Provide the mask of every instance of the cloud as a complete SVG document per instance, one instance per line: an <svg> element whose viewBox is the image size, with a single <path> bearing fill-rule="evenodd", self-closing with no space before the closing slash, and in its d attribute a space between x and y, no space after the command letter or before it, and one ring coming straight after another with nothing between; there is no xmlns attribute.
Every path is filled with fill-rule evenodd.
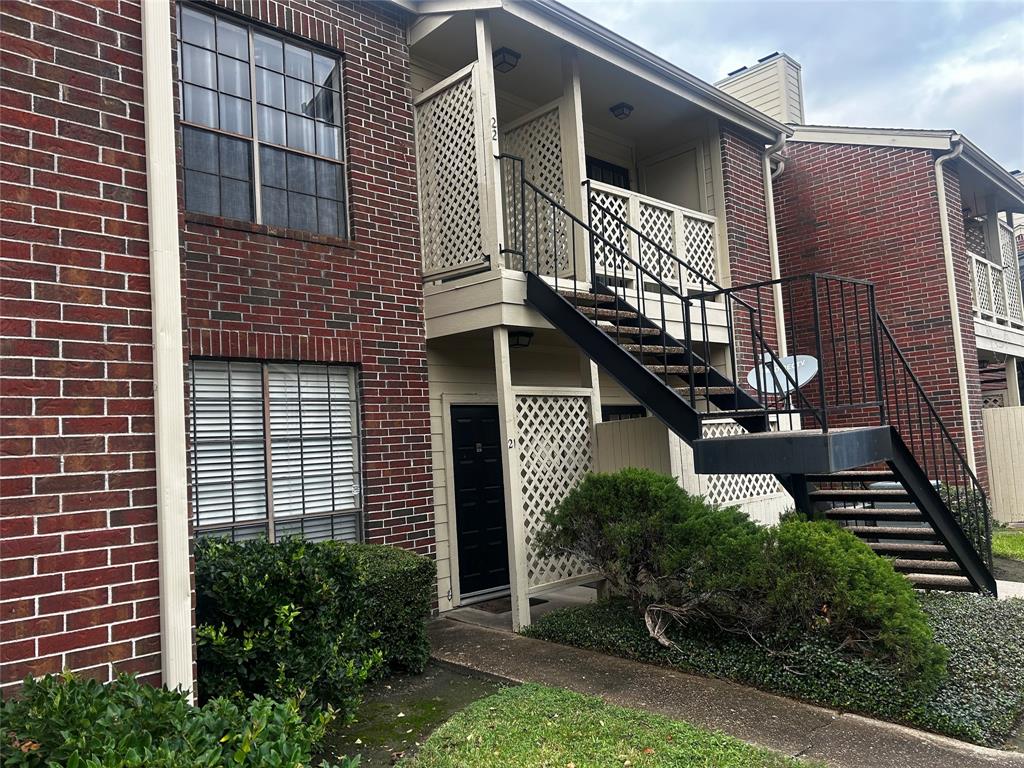
<svg viewBox="0 0 1024 768"><path fill-rule="evenodd" d="M577 10L709 82L775 51L785 51L802 63L805 101L809 123L952 129L960 131L1009 168L1024 168L1024 3L1009 1L944 0L932 2L818 1L771 2L684 0L564 0Z"/></svg>

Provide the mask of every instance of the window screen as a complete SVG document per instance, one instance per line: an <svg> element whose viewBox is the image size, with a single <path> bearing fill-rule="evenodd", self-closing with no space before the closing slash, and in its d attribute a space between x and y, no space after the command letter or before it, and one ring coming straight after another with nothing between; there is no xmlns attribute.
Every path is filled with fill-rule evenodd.
<svg viewBox="0 0 1024 768"><path fill-rule="evenodd" d="M276 540L293 534L309 539L358 540L361 503L358 420L355 369L345 366L198 360L192 364L192 507L197 534L229 535L236 540L264 535Z"/></svg>
<svg viewBox="0 0 1024 768"><path fill-rule="evenodd" d="M183 113L183 151L185 171L185 204L187 210L332 235L347 236L341 93L341 59L289 40L188 6L182 6L179 20Z"/></svg>

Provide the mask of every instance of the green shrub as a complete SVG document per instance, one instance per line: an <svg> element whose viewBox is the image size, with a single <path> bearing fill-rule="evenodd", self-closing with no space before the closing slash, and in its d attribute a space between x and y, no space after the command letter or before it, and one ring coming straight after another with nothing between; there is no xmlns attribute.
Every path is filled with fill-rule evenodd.
<svg viewBox="0 0 1024 768"><path fill-rule="evenodd" d="M205 699L240 694L245 696L264 695L279 699L305 694L308 705L335 707L344 721L352 716L367 677L382 661L377 639L364 618L365 597L361 588L356 557L343 545L334 542L312 543L290 538L275 544L262 539L239 543L213 537L196 542L197 643L199 691Z"/></svg>
<svg viewBox="0 0 1024 768"><path fill-rule="evenodd" d="M5 766L88 768L257 768L302 768L309 765L311 748L321 737L331 715L321 712L304 720L295 701L277 702L259 697L242 705L219 698L201 707L190 706L182 693L140 684L126 674L106 685L65 675L26 680L19 698L5 701L2 708L3 736L0 740L0 759ZM346 761L344 765L354 768L355 762Z"/></svg>
<svg viewBox="0 0 1024 768"><path fill-rule="evenodd" d="M838 642L813 631L791 641L784 653L744 636L692 624L674 633L672 649L661 646L651 638L642 619L621 599L555 611L540 618L523 632L536 638L732 680L823 705L913 725L989 746L999 746L1012 735L1024 712L1024 600L997 600L976 595L930 594L917 596L938 643L949 651L948 676L937 688L920 685L892 673L891 666L878 660L848 655Z"/></svg>
<svg viewBox="0 0 1024 768"><path fill-rule="evenodd" d="M943 676L945 654L937 645L908 582L856 537L828 522L808 522L790 518L776 528L760 528L736 508L720 508L681 490L672 478L636 468L609 474L591 474L550 513L540 540L544 552L573 554L598 571L646 617L654 635L662 642L671 642L674 628L694 622L758 637L782 650L794 639L813 631L841 643L846 648L890 661L894 670L933 687Z"/></svg>
<svg viewBox="0 0 1024 768"><path fill-rule="evenodd" d="M425 622L432 610L436 586L436 567L433 560L398 548L375 545L352 544L346 546L355 559L365 601L363 619L371 630L379 633L378 643L383 655L383 664L377 669L377 673L421 673L429 659L430 649Z"/></svg>

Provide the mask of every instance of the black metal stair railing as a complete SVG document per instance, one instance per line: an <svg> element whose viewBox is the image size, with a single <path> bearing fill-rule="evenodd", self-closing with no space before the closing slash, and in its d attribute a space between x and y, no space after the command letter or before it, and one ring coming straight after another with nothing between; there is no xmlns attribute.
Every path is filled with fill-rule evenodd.
<svg viewBox="0 0 1024 768"><path fill-rule="evenodd" d="M956 441L877 309L873 283L823 274L808 274L710 292L708 296L735 294L760 309L763 295L780 294L786 317L787 355L812 355L820 366L816 376L806 388L808 395L796 404L805 409L801 415L824 430L877 424L894 428L931 485L924 492L949 510L978 555L991 567L991 533L987 497L961 446Z"/></svg>
<svg viewBox="0 0 1024 768"><path fill-rule="evenodd" d="M602 307L598 291L607 291L634 305L639 313L659 327L658 336L639 336L637 355L641 362L661 367L667 380L669 368L664 352L669 342L677 339L667 329L671 322L681 329L685 360L685 397L692 408L710 413L712 398L709 377L696 375L701 368L711 364L715 347L712 342L713 314L724 319L725 338L719 343L729 356L729 367L735 379L741 364L737 351L748 353L755 376L755 387L744 388L742 400L738 388L730 408L737 410L760 410L767 419L768 414L806 412L808 404L791 409L788 398L771 390L796 389L794 379L783 367L776 352L768 342L763 311L734 294L721 294L721 286L595 201L588 206L589 222L585 222L526 177L523 159L505 154L500 155L504 201L505 239L503 254L523 270L548 277L556 289L570 293L576 306L589 306L596 320ZM636 237L663 262L671 263L677 280L670 284L646 262L631 255L627 238ZM618 303L606 313L614 329L615 341L621 343L623 312ZM700 289L690 296L685 276L693 274ZM777 387L771 388L764 379L767 370L774 371ZM728 411L730 405L717 396L717 408ZM597 252L604 254L603 270L597 270ZM775 363L769 367L753 364L763 361ZM751 397L756 401L757 409L750 408ZM680 317L671 317L677 306ZM745 332L736 332L739 324Z"/></svg>

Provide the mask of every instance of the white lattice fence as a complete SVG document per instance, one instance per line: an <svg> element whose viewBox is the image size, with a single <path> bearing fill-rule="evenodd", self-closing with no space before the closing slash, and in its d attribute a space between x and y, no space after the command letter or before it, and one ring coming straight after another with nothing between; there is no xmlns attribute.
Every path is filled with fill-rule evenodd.
<svg viewBox="0 0 1024 768"><path fill-rule="evenodd" d="M1022 306L1021 283L1015 243L1012 229L999 223L999 242L1008 307L1007 314L1010 319L1016 321L1024 321L1024 304Z"/></svg>
<svg viewBox="0 0 1024 768"><path fill-rule="evenodd" d="M768 474L713 474L704 476L706 485L703 493L709 502L720 504L729 504L754 498L778 495L783 490L775 477ZM705 421L703 425L703 438L708 439L745 433L743 428L733 420L715 421Z"/></svg>
<svg viewBox="0 0 1024 768"><path fill-rule="evenodd" d="M521 490L525 531L527 578L531 588L586 575L588 571L574 558L563 557L546 559L539 557L535 549L535 538L543 525L544 514L558 503L579 484L592 467L591 415L589 397L584 395L516 394L516 430L522 486Z"/></svg>
<svg viewBox="0 0 1024 768"><path fill-rule="evenodd" d="M542 190L560 205L565 206L565 192L562 159L561 134L558 106L553 107L507 130L502 134L501 147L503 153L521 157L524 161L523 171L527 180ZM538 231L538 223L534 217L533 200L528 196L526 202L526 223L525 242L532 262L539 257L540 273L550 275L565 273L571 266L571 255L568 245L569 232L565 218L559 215L553 221L543 218ZM542 202L536 210L543 212L549 209ZM506 185L518 181L509 177L504 180ZM512 191L506 188L504 194L509 195Z"/></svg>
<svg viewBox="0 0 1024 768"><path fill-rule="evenodd" d="M984 259L976 256L973 260L973 270L976 307L983 312L991 312L992 308L991 285L989 277L990 269L989 263Z"/></svg>
<svg viewBox="0 0 1024 768"><path fill-rule="evenodd" d="M428 92L416 107L415 118L423 268L424 276L447 273L484 260L480 191L480 177L478 143L480 135L475 98L475 69L469 68L462 76L436 92Z"/></svg>
<svg viewBox="0 0 1024 768"><path fill-rule="evenodd" d="M622 255L630 253L630 239L628 231L622 222L629 220L629 201L627 197L603 190L593 189L591 195L595 202L601 206L592 212L590 222L593 229L602 239L596 238L593 246L595 266L598 272L609 275L629 276L633 268Z"/></svg>
<svg viewBox="0 0 1024 768"><path fill-rule="evenodd" d="M997 392L982 392L982 409L997 408L1001 408L1006 406L1006 391L999 391Z"/></svg>

